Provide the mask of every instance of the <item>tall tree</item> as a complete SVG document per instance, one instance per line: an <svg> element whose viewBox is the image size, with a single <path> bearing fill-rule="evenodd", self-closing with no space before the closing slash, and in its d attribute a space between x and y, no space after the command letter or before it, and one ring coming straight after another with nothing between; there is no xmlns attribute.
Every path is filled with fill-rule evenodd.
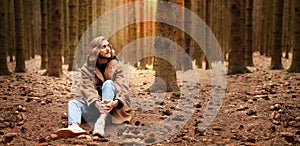
<svg viewBox="0 0 300 146"><path fill-rule="evenodd" d="M291 72L295 72L299 73L300 71L300 20L300 1L296 0L293 0L292 18L293 36L294 43L293 50L292 63L288 71Z"/></svg>
<svg viewBox="0 0 300 146"><path fill-rule="evenodd" d="M161 81L162 79L166 84L166 90L169 91L178 91L179 89L178 85L177 84L177 80L175 67L167 61L161 58L156 57L154 61L153 69L155 70L155 79L154 83L151 87L153 91L157 91L165 89L161 86L163 85ZM175 39L173 33L174 35L176 31L177 30L165 24L161 23L157 23L156 30L156 36L160 36L164 38L169 38L174 41ZM155 50L159 52L164 50L166 49L170 49L170 42L165 41L158 37L155 41ZM163 11L168 9L166 5L164 9L160 9L161 11L156 15L168 15ZM175 15L172 15L168 16L163 16L166 17L172 17L175 21L176 17ZM176 0L172 0L168 2L171 2L176 3ZM168 57L169 58L171 58L171 53L170 53ZM160 17L162 16L158 16L156 17Z"/></svg>
<svg viewBox="0 0 300 146"><path fill-rule="evenodd" d="M48 60L47 56L48 44L47 25L48 25L47 6L47 0L41 0L40 4L41 6L41 48L42 46L41 51L41 64L40 68L43 69L47 69Z"/></svg>
<svg viewBox="0 0 300 146"><path fill-rule="evenodd" d="M58 77L62 76L62 27L62 10L63 0L51 0L51 12L50 14L52 19L51 20L51 27L52 25L51 32L51 44L49 50L48 59L52 61L48 61L48 64L47 75L52 76Z"/></svg>
<svg viewBox="0 0 300 146"><path fill-rule="evenodd" d="M205 21L207 26L211 27L211 10L210 12L211 8L211 2L210 0L206 0L205 5L206 3L205 11L206 9L205 14ZM211 47L211 43L210 42L211 38L207 37L205 38L206 40L206 47L209 48ZM205 69L210 69L211 67L210 68L209 63L206 56L205 58ZM204 55L209 56L210 52L209 50L211 49L207 49L206 54ZM204 36L211 36L207 34L211 33L208 31L210 30L205 30L206 35Z"/></svg>
<svg viewBox="0 0 300 146"><path fill-rule="evenodd" d="M15 4L14 8L15 16L15 25L16 49L16 65L15 72L24 72L26 71L25 64L24 53L23 36L24 32L23 31L23 0L14 0L14 4Z"/></svg>
<svg viewBox="0 0 300 146"><path fill-rule="evenodd" d="M253 21L252 17L253 7L253 0L246 0L246 47L245 58L245 62L247 66L253 66L253 56L252 58L253 52L253 41L252 37L253 31L253 24L252 26Z"/></svg>
<svg viewBox="0 0 300 146"><path fill-rule="evenodd" d="M7 47L9 52L10 60L8 61L13 62L13 54L15 54L15 50L12 49L15 48L15 23L14 18L15 20L14 15L14 2L15 1L11 0L7 2L8 13L7 17L8 16L7 24L8 26L8 31L7 35L9 36L8 41L8 45Z"/></svg>
<svg viewBox="0 0 300 146"><path fill-rule="evenodd" d="M291 50L292 42L292 36L293 36L291 32L291 19L292 21L291 16L292 18L291 13L292 0L286 0L284 4L284 14L283 18L284 16L283 26L284 30L283 31L283 47L282 47L285 51L285 56L283 56L287 59L289 59L289 54Z"/></svg>
<svg viewBox="0 0 300 146"><path fill-rule="evenodd" d="M69 10L69 0L64 0L63 3L63 42L64 62L62 63L67 64L68 64L69 59L68 59L70 51L69 46L69 12L68 14ZM74 15L73 13L72 15Z"/></svg>
<svg viewBox="0 0 300 146"><path fill-rule="evenodd" d="M191 32L191 30L193 27L192 17L191 13L185 13L186 11L183 12L184 18L185 19L180 21L184 21L184 26L185 32ZM190 55L191 51L191 48L192 40L190 36L188 34L184 33L184 48L186 53ZM182 63L181 70L185 70L184 71L192 69L192 62L190 62L187 60L183 60L184 62ZM192 1L190 0L184 0L184 4L185 8L189 9L191 12L192 8Z"/></svg>
<svg viewBox="0 0 300 146"><path fill-rule="evenodd" d="M70 20L69 27L69 51L70 49L69 54L68 60L69 58L68 65L68 71L71 71L73 67L73 63L75 51L76 48L78 43L78 0L70 0L69 3L69 22Z"/></svg>
<svg viewBox="0 0 300 146"><path fill-rule="evenodd" d="M228 60L229 60L228 70L228 74L233 74L249 72L245 65L245 58L240 56L244 56L244 52L241 47L241 2L240 0L231 0L229 3L229 7L231 14L231 24L230 29L231 33L230 40L230 49L229 56Z"/></svg>
<svg viewBox="0 0 300 146"><path fill-rule="evenodd" d="M283 20L282 22L283 16L283 0L273 0L274 9L273 20L273 36L272 49L271 54L272 52L271 65L271 69L283 69L281 57L282 55L282 38Z"/></svg>
<svg viewBox="0 0 300 146"><path fill-rule="evenodd" d="M198 68L202 68L203 54L203 53L199 45L200 44L198 44L194 41L193 40L191 44L191 48L190 53L192 57L193 55L193 59L195 59L195 63ZM193 12L197 14L198 16L203 18L204 13L203 8L203 0L202 1L198 0L200 1L191 1L192 3L192 8L191 8ZM192 29L195 30L197 30L196 25L194 25L195 21L195 20L192 19L192 24L193 22ZM192 31L192 33L196 33L196 31Z"/></svg>
<svg viewBox="0 0 300 146"><path fill-rule="evenodd" d="M0 65L1 63L0 70L0 75L7 75L11 72L8 70L6 54L7 46L7 35L6 37L7 31L7 25L6 23L8 18L7 15L8 14L6 10L6 3L9 1L2 1L4 0L0 1L0 44L3 44L1 45L0 46Z"/></svg>
<svg viewBox="0 0 300 146"><path fill-rule="evenodd" d="M78 33L79 40L80 40L84 32L87 27L88 23L87 14L87 0L79 0L79 12L81 12L77 14L79 14Z"/></svg>

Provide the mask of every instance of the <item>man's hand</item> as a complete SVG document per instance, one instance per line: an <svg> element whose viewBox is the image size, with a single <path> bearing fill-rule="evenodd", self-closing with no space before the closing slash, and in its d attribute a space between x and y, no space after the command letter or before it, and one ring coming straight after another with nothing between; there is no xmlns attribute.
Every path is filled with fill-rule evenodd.
<svg viewBox="0 0 300 146"><path fill-rule="evenodd" d="M100 112L100 113L105 114L109 113L112 109L118 105L118 100L104 100L102 101L96 101L95 105L98 109Z"/></svg>

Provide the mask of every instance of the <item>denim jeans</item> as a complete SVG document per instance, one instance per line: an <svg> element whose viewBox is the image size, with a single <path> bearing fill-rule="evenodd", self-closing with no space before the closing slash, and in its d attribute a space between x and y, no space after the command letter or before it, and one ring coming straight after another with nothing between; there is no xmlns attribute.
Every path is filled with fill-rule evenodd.
<svg viewBox="0 0 300 146"><path fill-rule="evenodd" d="M99 111L95 106L89 107L88 108L87 104L85 100L77 100L73 99L75 100L70 100L68 103L68 125L70 126L71 124L76 122L77 123L81 124L82 117L83 117L85 121L90 122L91 120L95 120L100 116L100 112ZM113 100L115 95L115 88L114 84L112 80L107 80L103 83L102 90L102 100Z"/></svg>

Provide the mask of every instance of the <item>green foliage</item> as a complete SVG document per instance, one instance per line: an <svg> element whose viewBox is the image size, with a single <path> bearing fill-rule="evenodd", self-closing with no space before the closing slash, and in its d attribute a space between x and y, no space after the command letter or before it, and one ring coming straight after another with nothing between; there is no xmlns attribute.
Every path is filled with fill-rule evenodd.
<svg viewBox="0 0 300 146"><path fill-rule="evenodd" d="M285 75L289 75L289 71L288 70L284 70L283 73Z"/></svg>
<svg viewBox="0 0 300 146"><path fill-rule="evenodd" d="M10 72L9 77L16 77L16 74L12 73L11 74Z"/></svg>

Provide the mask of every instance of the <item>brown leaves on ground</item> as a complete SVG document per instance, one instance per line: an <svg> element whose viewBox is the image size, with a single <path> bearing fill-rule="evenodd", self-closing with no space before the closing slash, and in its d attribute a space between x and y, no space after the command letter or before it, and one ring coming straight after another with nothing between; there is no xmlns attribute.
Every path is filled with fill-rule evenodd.
<svg viewBox="0 0 300 146"><path fill-rule="evenodd" d="M226 77L227 83L226 95L223 100L222 106L217 116L208 128L204 131L200 131L198 126L202 121L201 120L211 93L211 71L199 70L200 86L200 90L199 102L195 104L195 108L192 116L179 131L167 139L155 144L158 145L189 145L193 144L202 145L295 145L300 144L300 74L294 73L290 73L280 70L270 70L266 67L271 59L255 55L254 59L255 67L249 67L254 72L246 74L231 75ZM40 75L46 70L38 70L40 60L38 58L27 62L28 72L11 76L0 76L0 143L4 144L19 145L97 145L101 144L114 145L118 143L111 141L104 142L88 135L68 139L58 138L54 131L67 126L67 102L75 96L72 92L72 76L71 72L65 72L64 77L60 78L49 77ZM153 103L157 107L150 110L146 111L141 108L137 108L134 113L135 115L133 119L130 123L131 126L142 127L157 123L173 115L177 109L178 101L183 95L176 93L167 93L164 99ZM150 94L144 91L151 85L153 77L153 71L147 70L132 71L132 80L129 82L131 87L138 98L147 98ZM159 140L152 134L144 135L137 131L131 131L130 137L136 137L136 142L141 140L147 143L154 143ZM88 125L84 125L84 128L89 131L93 129ZM287 67L289 60L283 60L284 66ZM14 64L10 64L10 68L13 68Z"/></svg>

